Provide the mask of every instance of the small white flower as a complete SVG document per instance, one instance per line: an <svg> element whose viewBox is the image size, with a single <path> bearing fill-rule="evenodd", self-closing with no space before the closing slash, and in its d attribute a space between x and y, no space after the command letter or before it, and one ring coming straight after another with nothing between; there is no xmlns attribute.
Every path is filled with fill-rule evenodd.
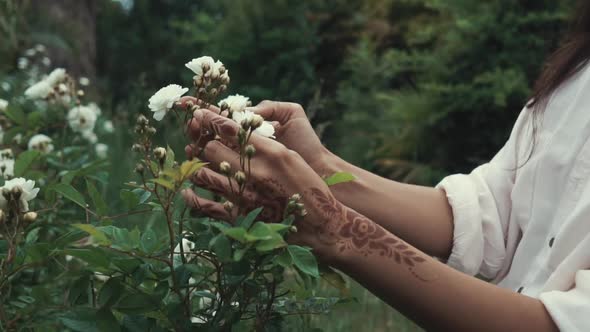
<svg viewBox="0 0 590 332"><path fill-rule="evenodd" d="M87 106L93 110L96 114L98 116L100 116L102 114L102 110L100 108L95 102L92 102L87 105Z"/></svg>
<svg viewBox="0 0 590 332"><path fill-rule="evenodd" d="M91 83L90 82L89 78L85 77L80 77L79 80L79 84L82 86L87 86Z"/></svg>
<svg viewBox="0 0 590 332"><path fill-rule="evenodd" d="M236 95L232 95L220 101L218 104L220 106L225 103L228 106L231 113L239 112L243 112L245 109L251 105L250 99L247 97L237 94Z"/></svg>
<svg viewBox="0 0 590 332"><path fill-rule="evenodd" d="M95 152L98 158L104 159L107 158L108 154L108 149L109 149L107 145L102 143L100 143L95 146Z"/></svg>
<svg viewBox="0 0 590 332"><path fill-rule="evenodd" d="M188 88L184 88L178 85L174 84L170 84L156 92L149 100L149 107L152 112L154 112L153 117L155 120L160 121L163 119L166 114L173 106L188 90Z"/></svg>
<svg viewBox="0 0 590 332"><path fill-rule="evenodd" d="M71 109L68 113L67 118L70 128L75 132L83 134L88 133L93 131L96 123L97 118L97 114L93 108L89 106L78 106Z"/></svg>
<svg viewBox="0 0 590 332"><path fill-rule="evenodd" d="M32 99L45 99L53 92L53 88L52 87L46 80L42 80L42 81L36 83L28 88L24 93L27 98Z"/></svg>
<svg viewBox="0 0 590 332"><path fill-rule="evenodd" d="M31 138L28 143L28 149L31 150L35 150L39 151L43 153L49 153L53 151L54 147L52 143L52 139L46 135L42 134L38 134L31 137ZM16 140L16 135L15 138Z"/></svg>
<svg viewBox="0 0 590 332"><path fill-rule="evenodd" d="M0 111L5 111L9 103L5 100L0 98Z"/></svg>
<svg viewBox="0 0 590 332"><path fill-rule="evenodd" d="M46 65L44 66L49 67L51 65L51 61L50 58L46 57L43 57L42 61L41 61L43 65Z"/></svg>
<svg viewBox="0 0 590 332"><path fill-rule="evenodd" d="M13 188L18 187L23 191L19 199L20 204L21 208L21 212L26 212L30 209L28 203L35 198L40 190L39 188L35 188L35 181L29 180L22 178L17 178L6 181L2 189L12 190ZM3 209L7 207L7 203L6 199L4 195L0 195L0 207Z"/></svg>
<svg viewBox="0 0 590 332"><path fill-rule="evenodd" d="M45 79L45 81L51 86L55 86L59 83L63 82L65 80L67 73L66 75L66 70L62 68L55 68Z"/></svg>
<svg viewBox="0 0 590 332"><path fill-rule="evenodd" d="M17 65L18 69L23 70L27 68L29 64L29 60L26 58L22 57L17 60Z"/></svg>
<svg viewBox="0 0 590 332"><path fill-rule="evenodd" d="M262 136L270 138L274 138L275 130L271 122L264 121L261 126L254 130L254 133L258 134ZM251 119L257 115L251 111L247 110L242 111L244 112L232 112L232 118L236 123L241 124L243 120L251 121Z"/></svg>
<svg viewBox="0 0 590 332"><path fill-rule="evenodd" d="M66 84L62 83L61 82L58 86L58 88L59 92L63 93L67 93L69 90L68 86Z"/></svg>
<svg viewBox="0 0 590 332"><path fill-rule="evenodd" d="M17 144L21 144L22 143L23 135L20 133L19 133L13 137L13 142Z"/></svg>
<svg viewBox="0 0 590 332"><path fill-rule="evenodd" d="M81 133L82 137L92 144L95 144L98 140L98 138L96 134L92 131L84 131L82 132Z"/></svg>
<svg viewBox="0 0 590 332"><path fill-rule="evenodd" d="M31 57L35 55L36 54L36 50L32 48L33 49L29 49L25 51L25 55L29 57Z"/></svg>
<svg viewBox="0 0 590 332"><path fill-rule="evenodd" d="M35 46L35 50L38 52L44 52L46 51L46 47L44 45L40 44L36 44Z"/></svg>
<svg viewBox="0 0 590 332"><path fill-rule="evenodd" d="M103 124L103 130L108 133L113 133L114 131L114 126L112 121L110 120L106 120Z"/></svg>

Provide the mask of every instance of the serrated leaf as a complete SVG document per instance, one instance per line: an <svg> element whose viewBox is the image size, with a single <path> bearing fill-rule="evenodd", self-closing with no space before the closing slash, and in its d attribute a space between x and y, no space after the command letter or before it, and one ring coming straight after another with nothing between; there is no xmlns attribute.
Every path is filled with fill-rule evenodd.
<svg viewBox="0 0 590 332"><path fill-rule="evenodd" d="M356 177L350 173L344 172L339 172L332 175L324 180L325 182L328 186L332 186L337 184L349 182L353 181L357 178Z"/></svg>
<svg viewBox="0 0 590 332"><path fill-rule="evenodd" d="M80 206L86 209L86 203L84 198L82 194L78 192L75 188L68 184L63 183L59 183L54 186L53 189L57 192L63 195L64 197Z"/></svg>
<svg viewBox="0 0 590 332"><path fill-rule="evenodd" d="M293 245L288 245L287 249L292 259L294 265L302 272L310 276L315 277L319 277L318 265L314 255L312 254L310 250L299 246Z"/></svg>
<svg viewBox="0 0 590 332"><path fill-rule="evenodd" d="M252 210L252 211L242 219L238 221L238 226L245 228L246 230L249 229L255 220L262 211L263 209L262 207Z"/></svg>

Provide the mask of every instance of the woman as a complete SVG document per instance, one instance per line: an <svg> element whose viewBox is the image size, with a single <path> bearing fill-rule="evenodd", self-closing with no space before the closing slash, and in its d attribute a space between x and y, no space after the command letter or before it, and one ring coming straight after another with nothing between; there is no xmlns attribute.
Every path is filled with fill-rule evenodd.
<svg viewBox="0 0 590 332"><path fill-rule="evenodd" d="M590 233L590 68L586 65L590 51L590 5L584 0L572 32L560 50L552 57L538 82L532 99L522 112L507 143L490 163L481 166L468 175L454 175L445 179L435 188L412 186L387 180L348 164L325 149L315 135L300 105L266 101L252 109L267 120L277 122L277 141L255 135L252 139L257 151L252 163L254 185L246 194L250 203L276 210L276 202L300 192L308 213L289 240L312 247L320 258L351 276L385 301L427 329L446 331L590 331ZM231 146L239 129L236 124L208 110L198 110L194 115L197 121L192 130L197 133L202 127L215 132ZM219 141L212 141L205 147L204 156L214 167L227 160L236 169L237 153ZM195 182L231 198L231 191L225 184L224 177L206 168L196 175ZM189 190L184 194L187 201L212 216L221 217L227 214L220 204L199 197ZM338 171L352 172L357 178L354 182L327 187L321 178ZM476 274L492 279L492 284L475 278Z"/></svg>

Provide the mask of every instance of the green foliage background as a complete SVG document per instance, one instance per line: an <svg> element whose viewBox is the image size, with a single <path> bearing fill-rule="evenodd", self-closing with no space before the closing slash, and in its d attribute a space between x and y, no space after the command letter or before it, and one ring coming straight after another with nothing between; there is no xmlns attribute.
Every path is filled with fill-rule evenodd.
<svg viewBox="0 0 590 332"><path fill-rule="evenodd" d="M118 2L103 0L97 2L97 73L100 80L99 94L117 120L118 130L112 138L113 183L131 173L132 165L128 158L128 117L146 109L147 98L164 84L190 81L190 72L181 68L189 59L205 54L221 59L230 70L233 92L251 96L255 103L264 99L287 100L303 104L327 147L351 162L396 180L432 185L448 174L468 171L491 158L506 140L515 119L530 95L531 87L548 53L555 48L567 24L575 0L201 0L137 0L129 11L124 11ZM415 330L412 326L363 290L352 287L360 302L353 304L347 315L336 312L333 317L317 318L326 324L326 330L346 330L357 328L368 330ZM0 31L10 39L0 45L1 71L13 70L19 46L35 43L35 23L22 24L3 15ZM60 44L73 37L57 27L55 33ZM305 322L296 321L293 328L305 329ZM178 149L183 142L170 141ZM28 35L17 35L20 30L29 31Z"/></svg>

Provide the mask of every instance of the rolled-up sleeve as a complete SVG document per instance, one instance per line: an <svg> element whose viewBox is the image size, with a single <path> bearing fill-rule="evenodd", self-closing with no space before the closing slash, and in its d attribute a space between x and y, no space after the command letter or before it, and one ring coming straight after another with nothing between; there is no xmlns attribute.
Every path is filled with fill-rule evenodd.
<svg viewBox="0 0 590 332"><path fill-rule="evenodd" d="M590 271L585 270L576 272L575 285L571 290L565 291L552 291L540 294L539 298L542 302L551 316L555 323L561 331L590 331L590 319L587 317L590 312Z"/></svg>
<svg viewBox="0 0 590 332"><path fill-rule="evenodd" d="M488 278L494 278L499 271L506 256L506 248L505 237L510 219L511 203L511 194L515 178L515 174L518 168L517 156L522 155L518 142L525 134L527 127L525 123L528 115L525 109L521 114L508 141L496 156L490 162L475 169L472 173L467 175L463 174L453 175L442 180L437 187L445 191L447 197L453 213L454 225L454 235L452 252L447 264L454 268L470 275L480 274Z"/></svg>

